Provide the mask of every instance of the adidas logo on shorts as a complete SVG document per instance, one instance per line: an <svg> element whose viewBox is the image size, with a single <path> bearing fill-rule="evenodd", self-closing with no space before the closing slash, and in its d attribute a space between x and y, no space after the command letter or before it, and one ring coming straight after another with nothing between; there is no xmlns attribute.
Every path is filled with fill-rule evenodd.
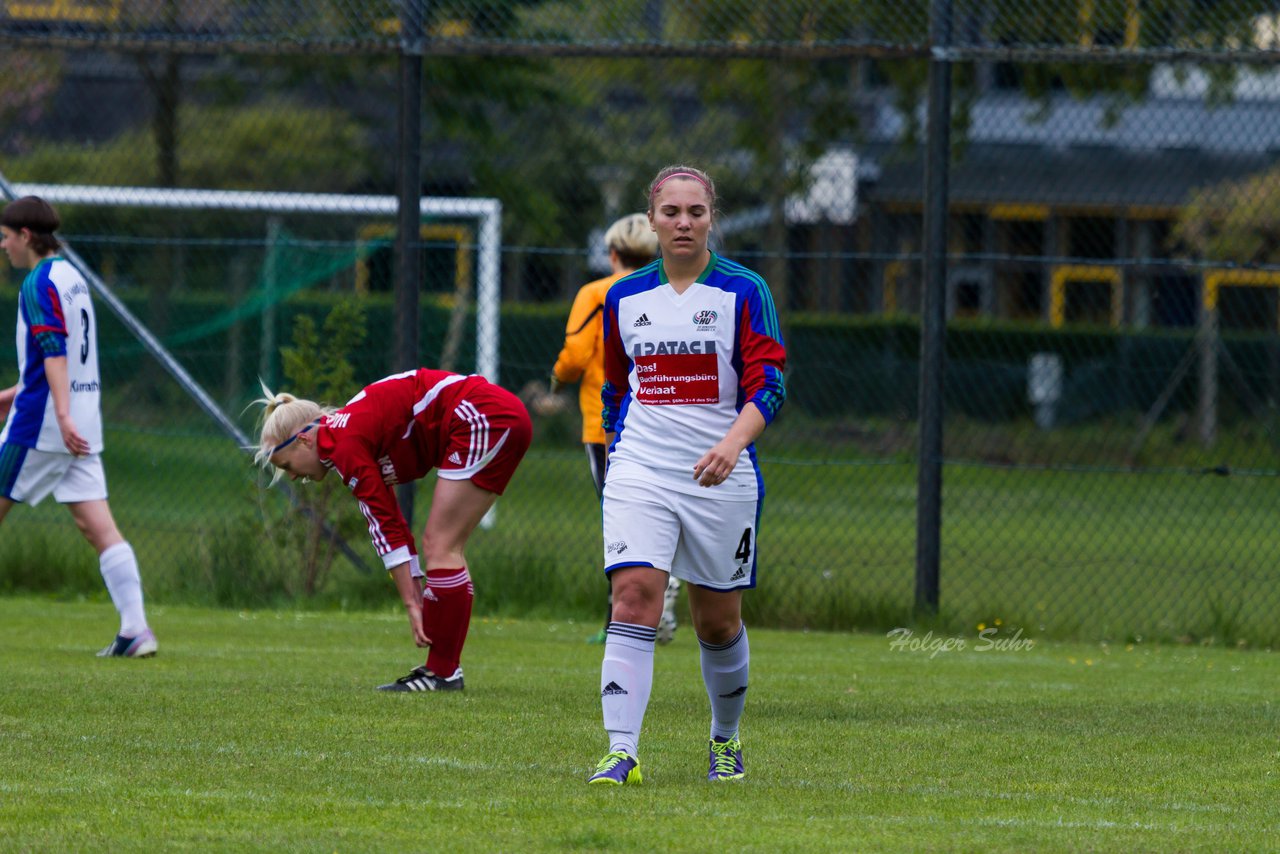
<svg viewBox="0 0 1280 854"><path fill-rule="evenodd" d="M451 453L448 457L448 461L453 464L457 465L461 465L461 459L458 453L456 451Z"/></svg>
<svg viewBox="0 0 1280 854"><path fill-rule="evenodd" d="M740 566L730 578L731 581L741 580L745 578L746 576L745 566Z"/></svg>
<svg viewBox="0 0 1280 854"><path fill-rule="evenodd" d="M634 322L633 327L640 327L651 326L651 321L647 318L647 314L642 313L640 317Z"/></svg>

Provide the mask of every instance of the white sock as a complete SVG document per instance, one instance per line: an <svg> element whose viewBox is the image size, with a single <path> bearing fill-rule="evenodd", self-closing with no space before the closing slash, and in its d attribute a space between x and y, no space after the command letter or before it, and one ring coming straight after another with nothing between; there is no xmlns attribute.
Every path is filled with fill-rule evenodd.
<svg viewBox="0 0 1280 854"><path fill-rule="evenodd" d="M701 670L712 709L711 737L727 738L736 736L744 707L747 690L749 667L749 646L744 624L737 636L729 642L719 645L710 645L699 639Z"/></svg>
<svg viewBox="0 0 1280 854"><path fill-rule="evenodd" d="M105 549L100 555L100 570L112 600L121 617L120 635L132 638L147 630L140 577L135 554L128 542L122 542Z"/></svg>
<svg viewBox="0 0 1280 854"><path fill-rule="evenodd" d="M601 697L604 726L610 738L610 751L623 751L632 756L638 756L638 738L652 688L656 628L617 622L610 622L607 631L601 673Z"/></svg>

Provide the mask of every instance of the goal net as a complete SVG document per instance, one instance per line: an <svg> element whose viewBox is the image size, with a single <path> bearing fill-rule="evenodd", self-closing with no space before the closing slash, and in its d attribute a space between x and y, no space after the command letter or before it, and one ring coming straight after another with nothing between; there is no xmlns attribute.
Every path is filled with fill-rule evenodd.
<svg viewBox="0 0 1280 854"><path fill-rule="evenodd" d="M275 387L280 381L279 347L287 343L291 322L301 312L320 313L344 295L360 294L374 330L386 329L353 358L359 377L379 376L392 368L394 248L397 199L392 196L6 183L1 187L8 198L37 194L59 207L70 258L91 281L101 307L115 315L132 340L100 341L105 364L114 356L120 377L138 376L147 357L157 362L221 429L243 447L249 442L237 422L236 411L258 394L258 378ZM423 363L498 379L501 206L494 198L423 198L417 247L423 263L420 357Z"/></svg>

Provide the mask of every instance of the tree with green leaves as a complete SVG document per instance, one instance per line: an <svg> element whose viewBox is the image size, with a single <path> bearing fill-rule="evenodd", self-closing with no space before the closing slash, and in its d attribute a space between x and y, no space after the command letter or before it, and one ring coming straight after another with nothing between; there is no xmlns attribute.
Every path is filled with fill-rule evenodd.
<svg viewBox="0 0 1280 854"><path fill-rule="evenodd" d="M291 346L281 349L283 372L290 391L297 396L332 403L348 401L359 389L352 360L364 341L366 328L363 306L357 299L344 299L334 306L318 330L313 317L303 314L296 318ZM300 557L292 593L310 597L321 589L337 556L336 540L358 535L363 521L358 514L340 512L350 504L334 497L347 491L341 480L329 478L296 490L297 507L305 521L301 525L292 520L281 522L281 536L272 538L290 543Z"/></svg>
<svg viewBox="0 0 1280 854"><path fill-rule="evenodd" d="M1197 190L1181 211L1170 238L1189 251L1196 259L1243 265L1280 263L1280 167L1273 168L1241 180L1224 182Z"/></svg>

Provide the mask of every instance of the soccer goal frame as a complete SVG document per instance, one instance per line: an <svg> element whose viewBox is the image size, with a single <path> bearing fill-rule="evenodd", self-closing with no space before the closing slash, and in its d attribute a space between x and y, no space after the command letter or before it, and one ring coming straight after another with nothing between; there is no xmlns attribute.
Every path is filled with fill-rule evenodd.
<svg viewBox="0 0 1280 854"><path fill-rule="evenodd" d="M0 174L0 191L10 198L36 195L53 204L125 207L148 207L159 210L228 210L275 214L346 214L395 216L399 206L396 196L343 195L339 193L258 192L241 189L175 189L151 187L107 187L77 184L10 183ZM419 203L420 216L446 216L476 220L476 371L494 384L498 382L499 303L503 299L499 257L502 250L502 203L495 198L424 197ZM242 447L249 447L250 440L174 357L71 247L65 247L64 254L80 271L114 314L197 403Z"/></svg>
<svg viewBox="0 0 1280 854"><path fill-rule="evenodd" d="M399 200L394 196L133 187L16 183L9 188L10 197L37 195L52 203L178 210L216 210L287 214L292 213L396 216ZM476 370L490 382L499 382L501 202L493 198L425 197L420 200L420 217L441 216L476 220ZM129 312L110 290L78 257L73 261L105 298L112 310L137 334L138 320L124 317ZM174 375L185 386L187 381Z"/></svg>
<svg viewBox="0 0 1280 854"><path fill-rule="evenodd" d="M396 216L400 205L396 196L128 187L11 182L0 172L0 195L9 200L32 194L52 203L176 210L207 209L287 214L294 213ZM501 202L492 198L421 197L420 217L443 216L477 220L476 371L494 384L499 380ZM241 450L253 452L255 443L213 399L153 333L129 309L97 272L69 245L64 244L61 254L79 270L100 300L218 426ZM369 570L344 542L339 546L350 561L365 572Z"/></svg>

